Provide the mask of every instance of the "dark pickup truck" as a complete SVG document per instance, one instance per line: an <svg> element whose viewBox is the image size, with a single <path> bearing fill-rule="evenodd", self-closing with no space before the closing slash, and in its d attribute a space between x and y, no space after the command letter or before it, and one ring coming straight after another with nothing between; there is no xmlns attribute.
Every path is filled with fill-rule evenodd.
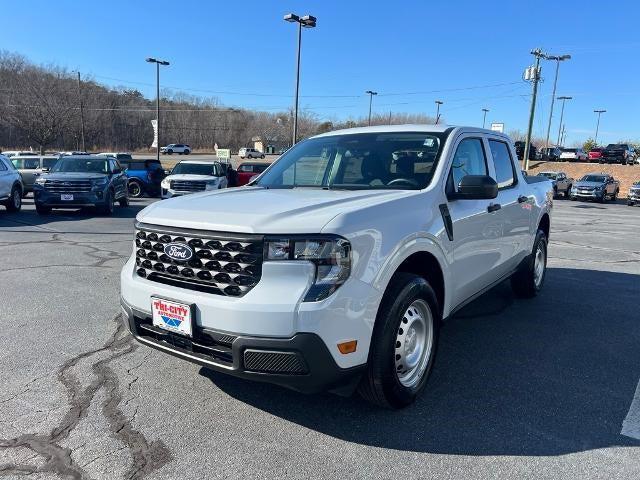
<svg viewBox="0 0 640 480"><path fill-rule="evenodd" d="M601 163L617 163L634 165L636 156L634 148L628 144L609 144L604 150L600 159Z"/></svg>
<svg viewBox="0 0 640 480"><path fill-rule="evenodd" d="M519 160L524 159L525 141L516 141L514 145L515 145L516 154ZM535 160L538 158L537 151L536 147L531 144L529 151L529 160Z"/></svg>

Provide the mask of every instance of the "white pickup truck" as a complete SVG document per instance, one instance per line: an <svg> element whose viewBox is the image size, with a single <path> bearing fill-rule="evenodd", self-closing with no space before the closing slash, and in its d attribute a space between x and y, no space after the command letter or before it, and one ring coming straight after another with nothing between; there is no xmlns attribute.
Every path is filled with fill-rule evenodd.
<svg viewBox="0 0 640 480"><path fill-rule="evenodd" d="M139 342L220 372L248 379L270 382L305 392L329 390L348 395L357 388L366 399L381 406L399 408L410 404L425 386L435 355L440 323L493 286L510 277L516 295L533 298L544 283L553 194L551 181L522 175L511 140L501 133L475 128L425 125L403 125L348 129L319 135L298 143L247 187L206 192L154 203L137 214L134 252L121 272L121 301L126 325Z"/></svg>

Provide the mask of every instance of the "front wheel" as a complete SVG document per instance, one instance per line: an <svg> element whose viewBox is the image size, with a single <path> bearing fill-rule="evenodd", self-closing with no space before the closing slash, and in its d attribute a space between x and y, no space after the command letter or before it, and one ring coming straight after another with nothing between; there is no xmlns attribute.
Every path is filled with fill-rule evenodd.
<svg viewBox="0 0 640 480"><path fill-rule="evenodd" d="M572 186L573 185L569 185L566 190L565 193L565 199L568 198L570 198L570 193Z"/></svg>
<svg viewBox="0 0 640 480"><path fill-rule="evenodd" d="M13 212L17 212L21 210L22 204L22 190L18 186L14 186L11 192L10 196L5 205L8 211Z"/></svg>
<svg viewBox="0 0 640 480"><path fill-rule="evenodd" d="M118 202L120 207L128 207L130 203L129 198L128 196L125 196L118 200Z"/></svg>
<svg viewBox="0 0 640 480"><path fill-rule="evenodd" d="M367 368L358 388L359 392L364 399L381 407L398 409L410 405L424 388L430 373L436 353L440 315L436 296L428 281L417 275L406 273L397 273L392 279L383 298L376 320L372 337Z"/></svg>
<svg viewBox="0 0 640 480"><path fill-rule="evenodd" d="M511 285L516 296L524 298L532 298L536 296L542 288L546 274L547 256L547 239L545 233L539 229L536 236L532 253L525 261L520 268L511 278Z"/></svg>
<svg viewBox="0 0 640 480"><path fill-rule="evenodd" d="M189 155L191 153L190 150L185 150L184 153L185 155Z"/></svg>
<svg viewBox="0 0 640 480"><path fill-rule="evenodd" d="M143 190L142 186L139 181L133 180L129 182L128 186L129 196L134 198L138 198L143 196Z"/></svg>
<svg viewBox="0 0 640 480"><path fill-rule="evenodd" d="M98 207L98 212L103 215L109 215L113 214L114 210L114 199L113 192L110 190L106 193L105 204Z"/></svg>

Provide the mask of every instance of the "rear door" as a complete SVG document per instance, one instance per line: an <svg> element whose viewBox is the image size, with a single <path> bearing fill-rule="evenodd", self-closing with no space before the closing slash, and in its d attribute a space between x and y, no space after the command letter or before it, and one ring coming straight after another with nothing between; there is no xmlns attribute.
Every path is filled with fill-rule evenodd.
<svg viewBox="0 0 640 480"><path fill-rule="evenodd" d="M12 188L13 178L10 171L2 158L0 158L0 199L8 197Z"/></svg>
<svg viewBox="0 0 640 480"><path fill-rule="evenodd" d="M22 176L24 185L30 190L33 186L35 182L35 178L41 173L41 157L24 157L26 158L20 159L21 165L20 167L16 166L19 169Z"/></svg>

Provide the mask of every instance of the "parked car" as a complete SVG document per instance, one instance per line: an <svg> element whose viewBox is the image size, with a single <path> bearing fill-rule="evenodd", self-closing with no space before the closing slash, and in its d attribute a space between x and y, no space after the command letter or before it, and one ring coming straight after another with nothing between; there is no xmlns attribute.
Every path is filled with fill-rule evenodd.
<svg viewBox="0 0 640 480"><path fill-rule="evenodd" d="M579 162L583 162L588 161L588 154L581 148L563 148L560 157L560 161Z"/></svg>
<svg viewBox="0 0 640 480"><path fill-rule="evenodd" d="M435 358L440 323L483 292L509 277L517 296L534 297L544 284L552 202L552 183L538 177L522 178L511 139L503 134L475 128L438 125L387 125L334 131L301 141L262 175L252 189L229 189L157 202L139 213L135 227L135 247L121 274L121 300L125 322L136 339L147 346L237 377L275 383L308 393L328 389L349 395L357 387L366 399L380 406L399 408L409 405L425 387Z"/></svg>
<svg viewBox="0 0 640 480"><path fill-rule="evenodd" d="M575 182L571 190L571 200L596 200L603 203L608 199L616 201L619 191L619 182L610 175L602 173L600 174L588 174L582 177L579 181Z"/></svg>
<svg viewBox="0 0 640 480"><path fill-rule="evenodd" d="M126 161L131 161L133 158L131 154L130 153L120 152L101 152L103 153L99 153L96 155L103 156L109 156L117 159L121 164Z"/></svg>
<svg viewBox="0 0 640 480"><path fill-rule="evenodd" d="M633 147L628 144L609 144L604 150L601 158L602 163L613 163L628 164L632 165L635 164L635 151Z"/></svg>
<svg viewBox="0 0 640 480"><path fill-rule="evenodd" d="M249 159L254 158L260 158L264 159L265 157L264 153L254 148L246 148L244 147L239 149L239 153L238 154L242 159L247 158Z"/></svg>
<svg viewBox="0 0 640 480"><path fill-rule="evenodd" d="M112 158L92 155L80 155L78 156L62 156L49 172L38 177L34 185L34 200L37 212L41 214L49 214L52 208L69 208L96 207L101 214L112 214L116 200L122 207L130 205L127 186L129 180L116 159Z"/></svg>
<svg viewBox="0 0 640 480"><path fill-rule="evenodd" d="M517 157L518 159L522 160L524 159L525 141L516 141L515 146ZM536 160L538 156L537 148L531 143L529 150L529 160Z"/></svg>
<svg viewBox="0 0 640 480"><path fill-rule="evenodd" d="M20 173L22 177L24 187L23 194L24 196L33 190L36 178L50 170L55 165L59 158L58 156L11 156L11 161L16 168Z"/></svg>
<svg viewBox="0 0 640 480"><path fill-rule="evenodd" d="M541 176L551 180L553 187L554 198L561 194L566 198L569 198L572 186L574 181L573 178L568 177L565 172L546 171L536 174L539 176Z"/></svg>
<svg viewBox="0 0 640 480"><path fill-rule="evenodd" d="M542 159L542 160L551 161L557 161L560 159L561 149L558 147L549 147L544 149L543 148Z"/></svg>
<svg viewBox="0 0 640 480"><path fill-rule="evenodd" d="M183 154L187 155L191 153L191 146L184 144L170 144L164 147L161 147L161 153L170 155L174 153Z"/></svg>
<svg viewBox="0 0 640 480"><path fill-rule="evenodd" d="M237 170L238 176L238 186L242 186L247 184L253 177L260 174L266 170L269 166L269 164L259 163L244 162L239 165Z"/></svg>
<svg viewBox="0 0 640 480"><path fill-rule="evenodd" d="M601 163L602 156L604 149L603 147L594 147L589 150L588 155L589 161L597 161Z"/></svg>
<svg viewBox="0 0 640 480"><path fill-rule="evenodd" d="M627 205L632 206L636 204L640 204L640 181L636 181L630 188L628 194L628 200Z"/></svg>
<svg viewBox="0 0 640 480"><path fill-rule="evenodd" d="M15 156L36 156L40 154L38 152L30 151L20 151L14 150L16 151L6 151L0 152L0 153L8 158L11 158Z"/></svg>
<svg viewBox="0 0 640 480"><path fill-rule="evenodd" d="M201 192L209 190L216 190L226 188L228 182L222 167L220 163L215 161L201 160L186 160L178 163L171 171L169 175L162 180L161 185L161 194L162 198L169 198L197 192Z"/></svg>
<svg viewBox="0 0 640 480"><path fill-rule="evenodd" d="M21 210L23 193L24 189L21 175L7 156L0 154L0 204L4 205L8 211L15 212Z"/></svg>
<svg viewBox="0 0 640 480"><path fill-rule="evenodd" d="M135 198L141 197L145 194L151 197L161 196L161 182L166 177L165 172L160 162L156 159L138 160L124 160L118 160L128 177L128 184L129 196Z"/></svg>

